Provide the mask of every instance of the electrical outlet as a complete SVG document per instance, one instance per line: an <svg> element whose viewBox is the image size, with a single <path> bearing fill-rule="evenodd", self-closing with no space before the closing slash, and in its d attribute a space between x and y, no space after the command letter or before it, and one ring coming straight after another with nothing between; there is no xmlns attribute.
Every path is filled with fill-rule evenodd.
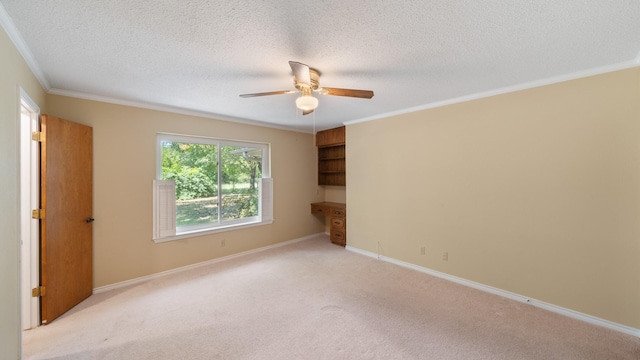
<svg viewBox="0 0 640 360"><path fill-rule="evenodd" d="M426 248L424 247L420 247L420 253L421 255L425 255L426 253Z"/></svg>
<svg viewBox="0 0 640 360"><path fill-rule="evenodd" d="M220 243L221 248L222 247L225 247L226 245L226 239L222 239Z"/></svg>
<svg viewBox="0 0 640 360"><path fill-rule="evenodd" d="M447 261L448 261L448 251L447 253L446 251L442 253L442 260Z"/></svg>

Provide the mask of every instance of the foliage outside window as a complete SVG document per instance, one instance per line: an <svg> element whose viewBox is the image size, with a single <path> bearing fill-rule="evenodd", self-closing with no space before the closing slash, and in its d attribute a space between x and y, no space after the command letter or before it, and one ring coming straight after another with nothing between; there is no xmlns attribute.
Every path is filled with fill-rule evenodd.
<svg viewBox="0 0 640 360"><path fill-rule="evenodd" d="M207 138L160 134L158 138L159 152L158 180L174 180L176 193L175 204L176 233L178 234L237 224L241 224L260 221L261 200L259 187L261 178L268 177L268 145L264 144L223 140Z"/></svg>

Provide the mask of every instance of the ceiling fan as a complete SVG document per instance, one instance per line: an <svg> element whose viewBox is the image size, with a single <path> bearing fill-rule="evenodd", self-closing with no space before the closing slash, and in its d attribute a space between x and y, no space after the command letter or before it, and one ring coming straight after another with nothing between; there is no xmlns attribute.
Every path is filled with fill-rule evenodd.
<svg viewBox="0 0 640 360"><path fill-rule="evenodd" d="M313 112L318 105L318 99L313 96L311 92L314 92L325 95L342 96L369 99L374 96L373 91L367 90L363 90L321 87L319 85L319 72L302 63L293 61L288 61L294 75L294 85L297 90L290 90L245 94L239 96L245 98L252 97L274 95L283 94L302 93L296 100L296 107L302 110L303 115L307 115Z"/></svg>

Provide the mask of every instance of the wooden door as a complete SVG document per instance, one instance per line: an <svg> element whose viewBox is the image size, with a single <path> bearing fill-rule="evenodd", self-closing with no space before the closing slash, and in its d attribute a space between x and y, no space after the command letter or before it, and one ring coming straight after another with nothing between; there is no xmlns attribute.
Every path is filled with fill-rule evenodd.
<svg viewBox="0 0 640 360"><path fill-rule="evenodd" d="M45 210L41 222L41 250L40 279L42 288L41 301L41 323L47 324L92 294L92 169L92 128L48 115L43 115L41 119L41 130L43 137L41 144L41 209Z"/></svg>

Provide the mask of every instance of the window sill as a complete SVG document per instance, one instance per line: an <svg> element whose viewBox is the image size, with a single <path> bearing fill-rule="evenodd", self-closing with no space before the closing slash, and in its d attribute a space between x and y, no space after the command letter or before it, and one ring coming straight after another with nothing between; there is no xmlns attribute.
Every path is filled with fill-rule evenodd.
<svg viewBox="0 0 640 360"><path fill-rule="evenodd" d="M161 243L170 241L183 239L202 236L212 234L243 229L252 227L265 225L272 224L274 220L264 220L262 221L258 221L247 223L227 225L214 228L197 230L190 231L181 233L176 235L153 239L154 243Z"/></svg>

